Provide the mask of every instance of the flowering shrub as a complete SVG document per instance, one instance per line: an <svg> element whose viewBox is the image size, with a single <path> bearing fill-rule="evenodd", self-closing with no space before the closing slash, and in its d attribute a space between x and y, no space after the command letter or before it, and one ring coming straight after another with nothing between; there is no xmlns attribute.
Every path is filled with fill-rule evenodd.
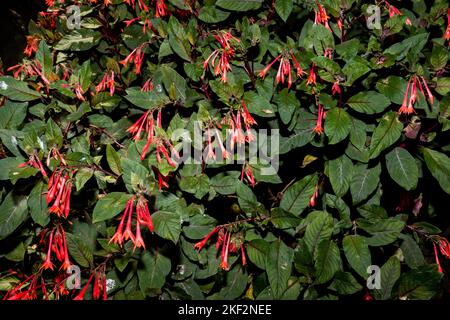
<svg viewBox="0 0 450 320"><path fill-rule="evenodd" d="M449 245L450 155L450 81L448 64L450 33L448 1L421 2L333 0L220 0L216 1L146 0L46 0L47 9L30 24L24 61L3 71L0 77L1 200L0 211L0 296L4 299L205 299L433 299L448 295Z"/></svg>

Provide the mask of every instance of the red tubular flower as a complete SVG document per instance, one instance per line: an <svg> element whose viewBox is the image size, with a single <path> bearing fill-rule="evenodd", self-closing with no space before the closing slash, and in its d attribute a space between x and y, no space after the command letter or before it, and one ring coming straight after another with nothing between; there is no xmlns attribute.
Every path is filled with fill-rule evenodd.
<svg viewBox="0 0 450 320"><path fill-rule="evenodd" d="M90 277L88 281L81 291L80 292L73 300L84 300L84 297L88 288L90 283L92 280L94 276L94 272Z"/></svg>
<svg viewBox="0 0 450 320"><path fill-rule="evenodd" d="M264 79L267 73L272 66L281 56L281 54L279 55L268 65L261 71L260 72L258 75L260 77L263 79Z"/></svg>
<svg viewBox="0 0 450 320"><path fill-rule="evenodd" d="M125 26L128 27L133 24L135 23L135 22L140 20L140 17L138 17L128 20L124 20Z"/></svg>
<svg viewBox="0 0 450 320"><path fill-rule="evenodd" d="M314 207L316 204L316 202L315 202L318 196L319 187L320 186L316 185L314 192L310 199L309 204L310 207Z"/></svg>
<svg viewBox="0 0 450 320"><path fill-rule="evenodd" d="M71 265L69 258L68 249L67 245L65 232L64 229L61 228L63 238L64 256L64 261L60 268L60 269L64 270L68 270L68 269Z"/></svg>
<svg viewBox="0 0 450 320"><path fill-rule="evenodd" d="M138 5L139 9L145 11L143 12L148 12L149 10L149 9L145 3L144 0L138 0Z"/></svg>
<svg viewBox="0 0 450 320"><path fill-rule="evenodd" d="M202 239L202 241L198 242L194 245L194 248L200 251L206 244L209 239L220 230L220 227L216 226L215 228Z"/></svg>
<svg viewBox="0 0 450 320"><path fill-rule="evenodd" d="M47 174L41 162L36 153L34 153L29 157L29 161L26 162L19 165L19 166L17 167L22 168L26 166L31 166L39 170L44 177L47 177Z"/></svg>
<svg viewBox="0 0 450 320"><path fill-rule="evenodd" d="M434 97L431 92L428 86L426 81L422 75L421 78L421 79L424 85L429 101L432 106L434 103ZM420 82L419 83L420 85Z"/></svg>
<svg viewBox="0 0 450 320"><path fill-rule="evenodd" d="M72 185L70 178L68 173L58 170L58 173L53 173L49 181L48 186L48 190L46 199L48 204L54 200L53 205L49 209L49 213L54 213L58 216L65 216L67 219L70 209L70 200Z"/></svg>
<svg viewBox="0 0 450 320"><path fill-rule="evenodd" d="M317 120L316 125L313 131L319 135L323 133L323 129L322 122L323 124L323 119L325 115L323 107L320 103L318 106L318 116Z"/></svg>
<svg viewBox="0 0 450 320"><path fill-rule="evenodd" d="M316 77L315 68L315 64L313 64L310 69L308 79L307 77L306 85L316 85Z"/></svg>
<svg viewBox="0 0 450 320"><path fill-rule="evenodd" d="M447 22L448 24L444 35L444 39L448 41L450 41L450 7L447 12Z"/></svg>
<svg viewBox="0 0 450 320"><path fill-rule="evenodd" d="M148 228L150 232L154 232L154 227L150 213L147 200L142 196L141 196L138 201L136 211L137 209L137 220L142 224L147 225Z"/></svg>
<svg viewBox="0 0 450 320"><path fill-rule="evenodd" d="M44 262L41 267L42 270L50 269L53 270L54 268L54 266L52 262L51 261L51 252L53 240L54 231L53 230L50 234L49 239L49 244L47 253L46 258Z"/></svg>
<svg viewBox="0 0 450 320"><path fill-rule="evenodd" d="M436 245L434 242L433 244L435 257L436 263L438 266L438 271L439 273L443 273L443 272L438 256L437 247L436 249Z"/></svg>
<svg viewBox="0 0 450 320"><path fill-rule="evenodd" d="M316 1L316 4L318 8L318 10L314 9L315 13L315 24L320 24L324 25L327 29L331 31L331 29L328 23L329 16L328 16L326 11L324 7L322 6Z"/></svg>
<svg viewBox="0 0 450 320"><path fill-rule="evenodd" d="M244 245L242 241L240 247L241 253L242 265L245 266L247 264L246 257L244 250Z"/></svg>
<svg viewBox="0 0 450 320"><path fill-rule="evenodd" d="M253 188L255 185L255 179L253 174L252 169L249 165L244 164L242 168L241 175L241 181L245 180L244 179L244 173L247 180L251 185Z"/></svg>
<svg viewBox="0 0 450 320"><path fill-rule="evenodd" d="M401 114L403 113L408 114L408 110L409 111L407 103L408 99L408 94L411 81L411 79L409 79L407 84L405 93L402 104L399 110L400 115Z"/></svg>
<svg viewBox="0 0 450 320"><path fill-rule="evenodd" d="M227 76L227 72L232 70L230 63L229 64L230 60L234 58L234 54L235 50L232 46L231 39L235 42L239 42L241 41L230 34L232 33L222 31L213 37L220 43L222 48L214 50L203 63L204 70L207 70L210 63L213 68L213 72L215 76L221 75L221 81L225 83L228 79ZM216 60L220 54L220 57L216 64Z"/></svg>
<svg viewBox="0 0 450 320"><path fill-rule="evenodd" d="M123 228L126 216L126 214L124 213L122 216L121 221L115 233L108 243L110 243L112 242L121 246L123 245ZM124 211L127 212L127 209ZM128 209L128 205L127 203L127 207Z"/></svg>
<svg viewBox="0 0 450 320"><path fill-rule="evenodd" d="M229 250L231 238L231 233L227 230L225 234L222 247L221 258L221 268L224 270L228 271L230 267L228 261Z"/></svg>
<svg viewBox="0 0 450 320"><path fill-rule="evenodd" d="M129 200L128 200L124 215L128 217L126 226L125 231L123 234L123 240L125 240L125 241L129 239L135 244L135 237L131 229L132 215L133 214L135 197L134 196Z"/></svg>
<svg viewBox="0 0 450 320"><path fill-rule="evenodd" d="M417 96L417 80L416 76L413 76L413 82L411 86L412 87L411 89L409 101L406 113L409 114L413 113L415 112L413 106L416 100Z"/></svg>

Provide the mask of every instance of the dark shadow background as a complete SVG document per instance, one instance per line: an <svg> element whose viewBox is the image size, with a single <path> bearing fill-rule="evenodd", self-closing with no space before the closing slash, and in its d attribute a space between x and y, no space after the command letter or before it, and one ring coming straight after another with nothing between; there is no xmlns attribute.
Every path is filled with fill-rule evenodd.
<svg viewBox="0 0 450 320"><path fill-rule="evenodd" d="M36 20L39 11L43 9L44 0L1 0L0 19L0 56L5 70L9 67L16 64L23 58L23 51L26 45L26 37L28 29L28 24L31 19Z"/></svg>

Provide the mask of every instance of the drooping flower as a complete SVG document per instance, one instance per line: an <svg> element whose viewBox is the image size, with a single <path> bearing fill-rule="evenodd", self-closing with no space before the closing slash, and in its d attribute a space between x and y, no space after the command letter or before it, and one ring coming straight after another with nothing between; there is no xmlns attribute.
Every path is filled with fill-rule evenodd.
<svg viewBox="0 0 450 320"><path fill-rule="evenodd" d="M124 244L124 241L131 240L134 245L134 250L137 248L145 248L145 244L141 234L141 225L146 225L151 233L154 231L154 228L147 201L143 196L139 196L138 201L136 207L135 230L134 234L132 230L132 225L134 206L136 200L136 196L132 196L127 202L126 207L122 216L121 221L115 233L109 242L113 242L121 246ZM125 231L123 229L125 220L127 220L126 224Z"/></svg>
<svg viewBox="0 0 450 320"><path fill-rule="evenodd" d="M443 273L443 271L439 260L437 248L435 243L433 243L435 258L436 263L438 266L438 271L439 273Z"/></svg>
<svg viewBox="0 0 450 320"><path fill-rule="evenodd" d="M96 273L92 273L89 279L83 288L79 293L73 300L84 300L84 297L91 282L95 274Z"/></svg>
<svg viewBox="0 0 450 320"><path fill-rule="evenodd" d="M253 188L255 185L255 180L251 166L247 165L249 164L245 164L242 166L241 177L241 181L245 180L244 179L244 173L247 180L251 185Z"/></svg>
<svg viewBox="0 0 450 320"><path fill-rule="evenodd" d="M228 262L229 250L231 238L231 232L230 234L229 230L226 230L222 246L221 257L221 262L220 266L223 270L228 271L230 267Z"/></svg>
<svg viewBox="0 0 450 320"><path fill-rule="evenodd" d="M41 269L44 270L50 269L53 270L54 268L54 266L52 262L51 261L51 253L53 241L54 232L52 231L50 234L49 239L49 243L46 258L44 262L41 266Z"/></svg>
<svg viewBox="0 0 450 320"><path fill-rule="evenodd" d="M145 53L143 49L143 48L146 44L145 42L138 47L133 50L127 57L119 62L121 64L124 66L132 62L135 66L135 72L138 76L141 72L141 70Z"/></svg>
<svg viewBox="0 0 450 320"><path fill-rule="evenodd" d="M339 94L341 94L341 90L339 86L339 80L337 80L333 83L332 90L332 94L333 96L338 93Z"/></svg>
<svg viewBox="0 0 450 320"><path fill-rule="evenodd" d="M154 86L151 78L149 78L144 84L141 89L142 93L143 92L153 91L154 90Z"/></svg>
<svg viewBox="0 0 450 320"><path fill-rule="evenodd" d="M98 93L104 91L107 87L109 90L110 96L113 96L115 91L115 75L114 71L110 71L110 72L105 73L103 77L101 82L96 86L96 92Z"/></svg>
<svg viewBox="0 0 450 320"><path fill-rule="evenodd" d="M447 258L448 259L450 259L450 243L447 239L443 237L439 237L438 242L439 247L441 254Z"/></svg>
<svg viewBox="0 0 450 320"><path fill-rule="evenodd" d="M53 203L49 210L50 213L54 213L58 216L67 218L70 211L70 201L72 185L72 181L68 172L63 169L56 169L50 178L48 184L48 189L46 198L47 204Z"/></svg>
<svg viewBox="0 0 450 320"><path fill-rule="evenodd" d="M318 116L317 120L316 125L313 131L319 135L323 133L323 120L325 116L324 108L323 107L320 103L318 106Z"/></svg>
<svg viewBox="0 0 450 320"><path fill-rule="evenodd" d="M274 63L279 60L280 61L278 69L275 80L276 84L280 83L284 84L287 76L287 85L289 89L293 82L292 77L290 60L292 59L293 65L296 71L297 77L301 77L303 74L303 70L295 56L290 50L283 52L279 55L270 63L264 69L259 72L258 76L264 79L267 73Z"/></svg>
<svg viewBox="0 0 450 320"><path fill-rule="evenodd" d="M315 207L316 203L316 200L319 194L319 185L316 185L314 190L313 194L310 199L309 204L310 207Z"/></svg>
<svg viewBox="0 0 450 320"><path fill-rule="evenodd" d="M310 69L308 79L307 77L306 85L316 85L316 77L315 68L315 64L313 64Z"/></svg>

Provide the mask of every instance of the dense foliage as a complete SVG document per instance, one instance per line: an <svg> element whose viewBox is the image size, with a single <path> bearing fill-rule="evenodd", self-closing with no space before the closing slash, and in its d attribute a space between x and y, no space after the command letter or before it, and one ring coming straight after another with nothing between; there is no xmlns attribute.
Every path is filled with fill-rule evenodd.
<svg viewBox="0 0 450 320"><path fill-rule="evenodd" d="M448 296L449 246L450 143L449 11L447 0L425 1L289 0L77 0L45 0L48 9L30 23L24 60L0 75L1 202L0 209L0 297L11 299L302 299L430 299ZM225 146L248 151L256 138L272 162L259 156L241 162L232 161L238 154ZM187 154L181 147L192 139L192 150L201 150L203 156L198 163L178 160ZM380 287L366 288L371 265L380 266ZM66 278L76 274L81 271L81 286L71 288ZM262 140L261 129L279 129L279 146L274 131ZM194 140L194 133L204 134L204 140Z"/></svg>

